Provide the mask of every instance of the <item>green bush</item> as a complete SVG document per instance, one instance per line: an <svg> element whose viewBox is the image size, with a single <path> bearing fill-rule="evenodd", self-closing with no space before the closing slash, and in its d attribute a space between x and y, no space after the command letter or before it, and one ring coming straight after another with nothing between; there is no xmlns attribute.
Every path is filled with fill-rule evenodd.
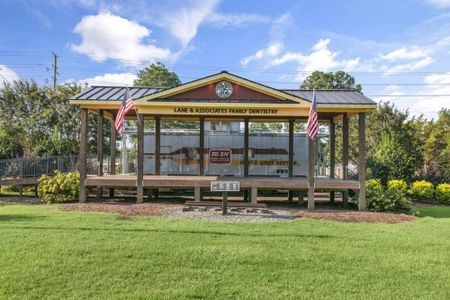
<svg viewBox="0 0 450 300"><path fill-rule="evenodd" d="M411 193L412 197L416 198L417 199L432 199L434 194L434 188L432 183L424 180L420 180L422 181L417 181L412 184Z"/></svg>
<svg viewBox="0 0 450 300"><path fill-rule="evenodd" d="M450 201L450 184L446 183L441 183L443 184L438 184L436 188L436 197L438 200L445 201Z"/></svg>
<svg viewBox="0 0 450 300"><path fill-rule="evenodd" d="M72 201L77 199L79 195L80 176L78 172L70 172L64 174L58 171L57 171L54 176L42 176L39 180L38 192L39 196L44 202L51 203L59 203Z"/></svg>
<svg viewBox="0 0 450 300"><path fill-rule="evenodd" d="M5 194L16 193L18 193L20 189L19 190L19 186L9 185L4 185L6 186L1 186L0 191Z"/></svg>
<svg viewBox="0 0 450 300"><path fill-rule="evenodd" d="M406 195L408 189L408 185L407 184L404 180L399 180L396 179L388 181L387 186L388 190L396 190Z"/></svg>
<svg viewBox="0 0 450 300"><path fill-rule="evenodd" d="M406 197L404 186L401 181L397 180L390 185L390 187L385 190L382 185L380 180L376 179L371 179L366 181L366 197L367 201L368 209L374 211L406 211L411 212L412 204Z"/></svg>

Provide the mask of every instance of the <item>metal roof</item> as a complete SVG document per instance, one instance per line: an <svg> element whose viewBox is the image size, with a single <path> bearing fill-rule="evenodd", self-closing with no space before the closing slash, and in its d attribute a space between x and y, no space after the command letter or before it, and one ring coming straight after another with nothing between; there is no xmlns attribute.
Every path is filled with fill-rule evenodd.
<svg viewBox="0 0 450 300"><path fill-rule="evenodd" d="M376 104L375 102L361 93L355 90L316 90L316 99L319 104ZM121 101L127 87L123 86L92 86L70 98L72 100L112 101ZM154 87L129 87L130 94L133 99L138 99L164 90L168 88ZM296 89L282 89L278 90L286 93L311 102L312 100L312 90Z"/></svg>
<svg viewBox="0 0 450 300"><path fill-rule="evenodd" d="M316 90L316 97L317 103L322 104L376 104L375 102L361 93L355 90ZM297 89L299 90L281 90L290 94L303 99L307 100L311 102L312 100L313 90Z"/></svg>
<svg viewBox="0 0 450 300"><path fill-rule="evenodd" d="M126 86L92 86L70 98L70 100L82 100L105 101L118 101L122 100L124 93L125 95ZM167 88L143 87L129 87L130 94L133 99L137 99L163 90Z"/></svg>

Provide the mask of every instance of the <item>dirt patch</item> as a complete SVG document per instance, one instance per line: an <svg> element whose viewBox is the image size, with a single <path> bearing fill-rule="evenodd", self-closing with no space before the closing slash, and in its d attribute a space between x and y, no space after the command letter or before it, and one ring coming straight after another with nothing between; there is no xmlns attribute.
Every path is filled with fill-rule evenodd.
<svg viewBox="0 0 450 300"><path fill-rule="evenodd" d="M124 203L75 203L71 204L61 204L59 207L60 210L67 211L92 212L116 213L122 216L160 216L165 215L167 210L177 208L181 209L184 205L175 204L147 203L138 204Z"/></svg>
<svg viewBox="0 0 450 300"><path fill-rule="evenodd" d="M367 212L356 212L349 211L343 212L339 211L327 212L319 212L301 211L293 214L299 218L322 220L327 220L343 222L370 223L384 223L393 224L403 222L411 222L416 220L416 217L410 215L393 213Z"/></svg>

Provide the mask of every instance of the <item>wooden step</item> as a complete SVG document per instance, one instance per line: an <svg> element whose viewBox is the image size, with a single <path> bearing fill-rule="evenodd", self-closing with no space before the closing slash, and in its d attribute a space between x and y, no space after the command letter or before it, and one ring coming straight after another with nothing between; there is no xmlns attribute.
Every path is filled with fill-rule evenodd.
<svg viewBox="0 0 450 300"><path fill-rule="evenodd" d="M255 208L265 208L268 206L264 203L259 203L253 204L248 202L234 201L228 201L228 206L231 207ZM192 206L216 206L221 207L223 202L219 201L202 201L198 202L194 201L187 201L186 200L185 205Z"/></svg>

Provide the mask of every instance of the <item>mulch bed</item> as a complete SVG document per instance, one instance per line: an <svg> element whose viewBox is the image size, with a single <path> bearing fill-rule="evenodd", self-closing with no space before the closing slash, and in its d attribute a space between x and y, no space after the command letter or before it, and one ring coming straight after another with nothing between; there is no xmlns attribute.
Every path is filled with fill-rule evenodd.
<svg viewBox="0 0 450 300"><path fill-rule="evenodd" d="M109 203L106 202L102 203L79 203L63 204L59 205L59 209L65 211L93 212L115 213L124 216L160 216L165 214L163 213L170 208L172 209L177 208L181 209L184 205L174 204L152 203L133 204L129 203Z"/></svg>
<svg viewBox="0 0 450 300"><path fill-rule="evenodd" d="M306 211L301 211L294 214L296 217L300 218L320 220L326 220L344 222L369 223L383 223L394 224L404 222L411 222L416 220L416 217L410 215L393 213L369 212L348 211L342 212L343 211L323 212L318 211L314 212Z"/></svg>
<svg viewBox="0 0 450 300"><path fill-rule="evenodd" d="M129 203L122 203L114 202L90 203L77 203L63 204L59 205L59 209L65 211L94 212L115 213L125 218L135 216L172 216L174 211L180 211L185 205L177 203L145 203L141 204ZM284 210L284 213L293 217L298 218L344 222L369 223L383 223L394 224L402 222L411 222L416 220L416 217L410 215L395 213L365 212L353 211L312 211L293 209ZM272 211L277 211L280 209L273 207Z"/></svg>

